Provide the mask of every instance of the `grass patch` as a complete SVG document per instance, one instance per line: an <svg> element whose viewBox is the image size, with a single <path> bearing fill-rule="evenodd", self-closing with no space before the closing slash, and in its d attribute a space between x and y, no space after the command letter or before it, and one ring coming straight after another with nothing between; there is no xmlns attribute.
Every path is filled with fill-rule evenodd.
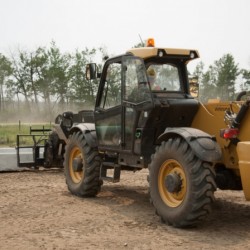
<svg viewBox="0 0 250 250"><path fill-rule="evenodd" d="M17 134L30 134L30 128L35 129L42 129L43 127L46 129L47 129L51 128L51 124L23 124L19 123L21 124L0 124L0 146L2 147L9 146L11 147L16 146L16 142ZM23 145L31 145L33 144L32 137L22 137L24 136L20 137L20 143Z"/></svg>

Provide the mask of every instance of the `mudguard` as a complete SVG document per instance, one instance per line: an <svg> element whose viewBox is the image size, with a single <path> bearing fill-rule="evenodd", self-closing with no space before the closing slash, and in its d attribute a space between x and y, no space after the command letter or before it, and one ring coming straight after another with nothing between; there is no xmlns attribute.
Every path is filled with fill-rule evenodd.
<svg viewBox="0 0 250 250"><path fill-rule="evenodd" d="M81 123L77 124L70 129L70 134L74 133L75 132L81 131L83 133L86 140L90 147L94 148L98 146L96 134L95 128L95 124L91 123Z"/></svg>
<svg viewBox="0 0 250 250"><path fill-rule="evenodd" d="M185 139L192 149L197 157L204 161L213 162L221 160L222 154L221 149L219 145L215 140L215 138L208 134L200 130L193 128L184 127L180 128L167 128L164 132L164 133L160 135L157 142L161 143L163 141L180 136L184 139Z"/></svg>

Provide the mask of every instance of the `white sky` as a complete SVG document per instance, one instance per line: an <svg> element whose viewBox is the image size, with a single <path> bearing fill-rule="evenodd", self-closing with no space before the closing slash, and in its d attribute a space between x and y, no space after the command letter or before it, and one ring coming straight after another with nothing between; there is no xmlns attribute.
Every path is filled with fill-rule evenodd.
<svg viewBox="0 0 250 250"><path fill-rule="evenodd" d="M149 37L155 37L156 46L163 47L186 48L199 50L203 62L208 66L227 53L231 53L241 68L250 69L250 0L122 0L24 0L0 0L0 53L8 55L9 51L14 51L20 48L32 51L40 46L49 46L53 39L62 51L74 52L76 48L80 49L105 46L110 54L121 54L136 44L140 42L139 33L143 40Z"/></svg>

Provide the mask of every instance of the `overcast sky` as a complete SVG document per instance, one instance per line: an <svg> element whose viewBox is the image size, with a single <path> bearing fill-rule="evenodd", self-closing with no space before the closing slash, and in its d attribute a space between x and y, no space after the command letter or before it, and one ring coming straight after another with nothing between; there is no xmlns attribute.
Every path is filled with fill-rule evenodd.
<svg viewBox="0 0 250 250"><path fill-rule="evenodd" d="M156 46L165 47L199 49L201 59L207 66L227 53L231 53L241 68L250 69L250 0L244 0L122 0L25 0L0 0L0 53L6 54L19 48L32 51L40 46L49 46L53 39L62 51L73 52L78 49L106 46L109 53L114 54L121 54L131 47L140 42L139 34L144 40L150 37L155 38Z"/></svg>

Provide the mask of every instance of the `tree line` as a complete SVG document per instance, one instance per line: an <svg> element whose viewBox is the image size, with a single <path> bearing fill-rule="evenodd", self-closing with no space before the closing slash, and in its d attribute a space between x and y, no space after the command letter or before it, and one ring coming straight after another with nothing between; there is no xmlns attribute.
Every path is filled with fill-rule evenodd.
<svg viewBox="0 0 250 250"><path fill-rule="evenodd" d="M104 58L106 54L105 48L86 48L81 51L77 50L73 53L62 53L54 41L48 48L44 47L39 47L34 51L18 50L16 53L9 56L0 53L0 111L1 117L0 122L7 120L16 113L21 119L30 114L34 114L36 119L53 121L57 113L67 110L71 110L75 111L93 107L98 85L86 80L84 73L86 64L92 61L95 57ZM202 101L218 97L222 100L233 100L236 94L241 90L248 90L250 85L250 70L240 69L234 58L231 54L225 54L205 71L205 63L199 62L193 72L190 72L190 76L196 78L200 86L200 97ZM235 84L240 80L240 85Z"/></svg>
<svg viewBox="0 0 250 250"><path fill-rule="evenodd" d="M49 48L41 47L31 52L20 50L8 57L0 53L0 114L6 118L10 115L16 113L23 117L24 116L32 113L36 116L41 118L45 115L47 119L53 120L56 113L70 108L78 109L82 109L82 106L89 107L93 106L98 85L86 80L84 73L86 64L90 62L98 55L103 57L105 53L105 48L94 48L90 49L86 48L82 51L76 50L73 54L67 53L62 53L54 41Z"/></svg>
<svg viewBox="0 0 250 250"><path fill-rule="evenodd" d="M196 67L192 75L198 80L199 86L199 99L204 102L208 101L210 99L220 99L221 101L225 101L229 100L231 101L235 100L237 95L242 91L248 91L250 88L250 70L244 69L240 69L234 58L232 54L224 54L221 58L217 60L205 70L205 66L203 62L199 62Z"/></svg>

